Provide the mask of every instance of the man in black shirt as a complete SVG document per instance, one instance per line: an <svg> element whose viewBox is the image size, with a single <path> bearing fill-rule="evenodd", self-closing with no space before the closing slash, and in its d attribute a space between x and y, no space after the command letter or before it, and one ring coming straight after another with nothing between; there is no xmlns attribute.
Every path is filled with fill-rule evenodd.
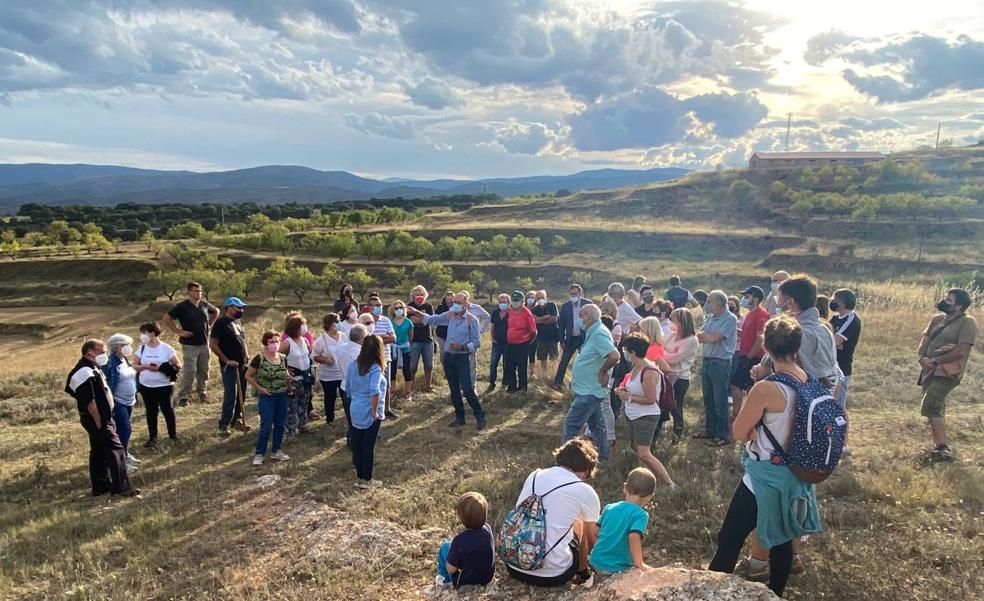
<svg viewBox="0 0 984 601"><path fill-rule="evenodd" d="M642 318L644 318L657 315L659 309L655 304L656 299L652 287L646 285L640 290L641 304L634 308L637 314Z"/></svg>
<svg viewBox="0 0 984 601"><path fill-rule="evenodd" d="M103 341L95 339L85 340L81 350L82 356L67 377L65 391L76 399L81 424L88 434L90 447L89 468L93 496L99 496L106 493L123 496L137 496L140 491L131 487L126 473L125 451L118 437L113 417L114 400L101 368L109 362Z"/></svg>
<svg viewBox="0 0 984 601"><path fill-rule="evenodd" d="M842 408L846 408L848 389L850 384L853 366L853 355L861 334L861 320L854 311L857 300L856 294L851 289L839 289L834 293L833 298L830 302L830 309L837 314L829 318L834 331L835 344L837 351L837 363L844 375L836 399Z"/></svg>
<svg viewBox="0 0 984 601"><path fill-rule="evenodd" d="M219 315L218 309L202 299L202 289L200 283L190 281L187 285L187 299L177 304L163 316L162 320L166 327L179 337L182 347L182 358L183 372L178 395L178 406L187 406L193 382L197 382L197 393L201 403L209 402L206 395L207 380L209 373L209 357L208 335L209 329Z"/></svg>
<svg viewBox="0 0 984 601"><path fill-rule="evenodd" d="M415 381L417 371L421 357L423 359L425 382L424 391L432 392L432 381L434 345L430 326L414 325L411 340L411 370ZM409 305L415 309L429 315L434 315L434 310L431 304L427 302L427 292L424 287L418 285L411 292L411 301Z"/></svg>
<svg viewBox="0 0 984 601"><path fill-rule="evenodd" d="M548 300L545 290L537 290L535 294L535 304L531 310L534 316L537 327L537 337L534 342L535 346L535 356L540 365L540 376L545 382L549 382L549 376L552 366L551 362L558 359L558 350L559 334L558 330L559 312L556 304Z"/></svg>
<svg viewBox="0 0 984 601"><path fill-rule="evenodd" d="M209 339L210 350L218 356L224 389L221 413L218 425L220 434L226 437L230 432L229 427L234 421L237 428L246 433L250 428L244 423L243 406L245 400L247 359L248 354L244 330L240 320L244 314L244 310L247 305L237 297L229 297L224 301L225 315L214 322Z"/></svg>
<svg viewBox="0 0 984 601"><path fill-rule="evenodd" d="M499 363L503 357L507 344L508 315L510 302L510 294L499 294L498 299L498 306L491 312L490 321L492 330L491 335L491 348L489 382L486 392L495 391Z"/></svg>

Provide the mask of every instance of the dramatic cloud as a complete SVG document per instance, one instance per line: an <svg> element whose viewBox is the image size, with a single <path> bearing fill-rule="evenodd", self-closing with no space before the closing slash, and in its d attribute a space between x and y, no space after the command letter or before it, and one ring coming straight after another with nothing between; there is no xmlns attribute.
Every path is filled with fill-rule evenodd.
<svg viewBox="0 0 984 601"><path fill-rule="evenodd" d="M349 127L362 132L402 140L409 140L415 137L416 133L413 121L405 117L397 117L384 115L374 111L363 115L352 113L346 114L344 118L345 124Z"/></svg>
<svg viewBox="0 0 984 601"><path fill-rule="evenodd" d="M854 117L847 117L840 121L843 125L857 130L866 131L877 131L906 128L905 124L893 118L886 117L871 119L865 119Z"/></svg>
<svg viewBox="0 0 984 601"><path fill-rule="evenodd" d="M668 144L682 141L694 127L704 124L716 135L725 138L738 137L756 126L767 114L767 108L754 95L720 93L708 94L682 99L654 87L649 88L597 103L570 119L571 135L576 147L581 150L612 150L622 148L643 148Z"/></svg>
<svg viewBox="0 0 984 601"><path fill-rule="evenodd" d="M832 58L840 58L854 66L843 71L844 79L860 92L875 98L880 102L887 103L917 100L952 89L969 91L984 88L984 43L963 34L952 41L928 35L917 35L899 42L881 44L869 42L856 44L857 39L839 38L836 31L809 40L806 60L821 64Z"/></svg>
<svg viewBox="0 0 984 601"><path fill-rule="evenodd" d="M414 85L407 85L404 90L414 104L428 108L438 110L449 107L460 106L463 102L453 88L443 81L430 77L428 77Z"/></svg>
<svg viewBox="0 0 984 601"><path fill-rule="evenodd" d="M845 33L840 31L833 30L824 33L818 34L810 38L807 42L807 48L804 54L804 59L807 64L814 66L820 66L848 45L860 40L860 38Z"/></svg>
<svg viewBox="0 0 984 601"><path fill-rule="evenodd" d="M551 151L557 153L561 152L565 149L560 147L561 135L543 123L522 123L512 118L507 123L494 124L492 129L494 136L494 141L510 153L535 155Z"/></svg>

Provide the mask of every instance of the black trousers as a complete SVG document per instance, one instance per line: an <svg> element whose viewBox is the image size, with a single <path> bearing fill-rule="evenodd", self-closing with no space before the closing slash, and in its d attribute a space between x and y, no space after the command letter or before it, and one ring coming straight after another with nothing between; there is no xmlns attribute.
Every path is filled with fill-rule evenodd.
<svg viewBox="0 0 984 601"><path fill-rule="evenodd" d="M504 382L508 390L523 390L527 389L528 383L528 363L530 343L522 343L520 344L507 344L505 352L505 369Z"/></svg>
<svg viewBox="0 0 984 601"><path fill-rule="evenodd" d="M562 386L566 373L569 364L574 355L583 343L584 339L582 336L568 338L562 350L555 379L557 385Z"/></svg>
<svg viewBox="0 0 984 601"><path fill-rule="evenodd" d="M757 518L757 503L754 495L742 481L735 490L727 513L718 535L718 547L708 569L716 572L733 573L745 540L756 526ZM771 590L781 597L788 580L793 560L792 540L773 547L769 550L770 562L770 579L768 585Z"/></svg>
<svg viewBox="0 0 984 601"><path fill-rule="evenodd" d="M101 428L97 428L92 417L87 413L80 416L81 424L88 434L90 447L89 458L89 471L93 495L100 495L108 492L115 493L121 493L129 490L130 486L126 470L125 458L126 454L117 434L115 424L111 418L104 421Z"/></svg>
<svg viewBox="0 0 984 601"><path fill-rule="evenodd" d="M171 401L173 385L158 387L149 387L141 386L140 391L146 407L146 415L150 439L158 439L158 412L163 414L168 434L171 439L176 438L176 423L174 410Z"/></svg>
<svg viewBox="0 0 984 601"><path fill-rule="evenodd" d="M351 439L351 448L353 456L353 463L356 469L358 479L366 481L372 480L374 464L374 448L378 437L381 421L377 419L373 421L372 425L365 429L350 427Z"/></svg>
<svg viewBox="0 0 984 601"><path fill-rule="evenodd" d="M335 416L335 408L336 400L341 391L341 380L331 381L326 381L322 380L321 383L324 394L324 417L327 423L333 423Z"/></svg>
<svg viewBox="0 0 984 601"><path fill-rule="evenodd" d="M664 425L672 416L673 424L673 432L675 436L679 437L683 432L685 424L683 414L684 399L686 394L689 389L690 381L681 378L676 380L673 384L673 390L676 403L675 409L668 415L664 413L661 414L653 444L655 445L656 441L661 433Z"/></svg>

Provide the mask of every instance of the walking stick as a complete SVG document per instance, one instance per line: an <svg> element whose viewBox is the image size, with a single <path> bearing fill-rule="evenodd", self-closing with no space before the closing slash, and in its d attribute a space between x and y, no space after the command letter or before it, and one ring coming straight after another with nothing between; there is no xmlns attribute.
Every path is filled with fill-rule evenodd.
<svg viewBox="0 0 984 601"><path fill-rule="evenodd" d="M250 426L246 423L245 414L245 397L246 393L243 379L242 367L236 367L237 373L237 411L239 415L239 419L236 423L236 428L245 433L251 430Z"/></svg>

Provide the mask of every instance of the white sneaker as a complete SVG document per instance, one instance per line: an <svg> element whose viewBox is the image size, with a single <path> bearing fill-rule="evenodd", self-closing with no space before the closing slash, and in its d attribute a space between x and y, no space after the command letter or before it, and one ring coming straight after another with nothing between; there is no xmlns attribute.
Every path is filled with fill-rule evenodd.
<svg viewBox="0 0 984 601"><path fill-rule="evenodd" d="M281 450L276 451L271 454L271 459L278 461L289 461L290 457L286 453Z"/></svg>
<svg viewBox="0 0 984 601"><path fill-rule="evenodd" d="M134 462L128 457L125 462L125 464L128 470L136 470L138 466L137 466L136 462Z"/></svg>
<svg viewBox="0 0 984 601"><path fill-rule="evenodd" d="M374 488L381 487L383 483L379 480L377 480L373 479L373 480L364 481L368 488Z"/></svg>
<svg viewBox="0 0 984 601"><path fill-rule="evenodd" d="M355 488L362 489L366 489L370 488L370 484L367 482L363 480L359 479L358 478L354 485Z"/></svg>
<svg viewBox="0 0 984 601"><path fill-rule="evenodd" d="M259 466L263 464L264 459L264 455L260 454L255 454L252 463L253 466Z"/></svg>
<svg viewBox="0 0 984 601"><path fill-rule="evenodd" d="M126 455L126 459L127 463L131 463L135 465L140 464L141 460L135 457L132 454L128 453Z"/></svg>

